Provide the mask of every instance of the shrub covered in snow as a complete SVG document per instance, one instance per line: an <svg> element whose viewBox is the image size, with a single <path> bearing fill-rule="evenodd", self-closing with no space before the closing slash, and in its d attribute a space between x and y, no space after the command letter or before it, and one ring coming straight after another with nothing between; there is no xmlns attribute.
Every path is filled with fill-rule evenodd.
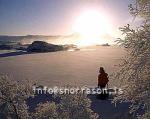
<svg viewBox="0 0 150 119"><path fill-rule="evenodd" d="M55 95L54 98L58 98L61 100L58 102L48 102L42 103L42 102L37 105L34 112L29 112L28 109L28 104L27 106L26 101L29 97L34 96L33 94L32 87L33 83L28 81L28 80L20 82L13 80L12 80L7 77L2 76L1 78L0 76L0 117L3 119L7 118L14 119L79 119L77 118L84 119L96 119L99 117L98 114L94 113L90 106L91 106L91 102L89 98L87 98L87 96L83 94L73 94Z"/></svg>

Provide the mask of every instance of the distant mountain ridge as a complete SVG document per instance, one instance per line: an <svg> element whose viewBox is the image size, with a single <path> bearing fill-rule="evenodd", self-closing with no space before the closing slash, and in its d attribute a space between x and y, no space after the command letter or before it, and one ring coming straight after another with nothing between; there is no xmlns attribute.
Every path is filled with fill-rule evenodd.
<svg viewBox="0 0 150 119"><path fill-rule="evenodd" d="M59 38L63 37L64 38L77 36L77 34L72 34L70 35L65 35L67 36L63 35L65 36L61 35L32 35L18 36L12 36L4 35L0 35L0 41L18 41L19 40L30 39L28 40L33 39L52 39Z"/></svg>
<svg viewBox="0 0 150 119"><path fill-rule="evenodd" d="M33 35L19 36L7 36L3 35L1 36L0 37L0 41L14 41L15 39L15 41L19 40L28 39L44 39L55 38L62 37L60 36L51 36L37 35Z"/></svg>

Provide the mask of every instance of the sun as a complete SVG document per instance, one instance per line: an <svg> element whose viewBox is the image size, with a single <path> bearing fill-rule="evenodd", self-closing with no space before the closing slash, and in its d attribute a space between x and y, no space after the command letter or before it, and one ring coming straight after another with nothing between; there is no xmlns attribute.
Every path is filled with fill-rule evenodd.
<svg viewBox="0 0 150 119"><path fill-rule="evenodd" d="M79 33L82 37L82 38L78 44L79 45L90 45L94 44L101 43L100 36L104 34L109 32L110 30L110 25L106 17L102 14L95 10L88 10L83 13L78 17L73 25L72 30L73 28L73 32Z"/></svg>

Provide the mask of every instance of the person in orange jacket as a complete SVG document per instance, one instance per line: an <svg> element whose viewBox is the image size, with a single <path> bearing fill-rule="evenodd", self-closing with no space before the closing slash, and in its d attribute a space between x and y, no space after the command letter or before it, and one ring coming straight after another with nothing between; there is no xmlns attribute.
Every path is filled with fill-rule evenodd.
<svg viewBox="0 0 150 119"><path fill-rule="evenodd" d="M103 88L107 87L105 86L108 85L109 80L108 79L108 75L105 71L103 67L100 67L99 71L98 80L98 87Z"/></svg>

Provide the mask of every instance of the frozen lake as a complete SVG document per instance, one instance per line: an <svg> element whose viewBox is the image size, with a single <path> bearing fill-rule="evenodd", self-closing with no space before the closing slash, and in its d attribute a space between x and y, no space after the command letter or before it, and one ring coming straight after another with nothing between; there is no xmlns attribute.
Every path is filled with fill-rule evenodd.
<svg viewBox="0 0 150 119"><path fill-rule="evenodd" d="M98 71L100 66L103 66L108 74L110 75L116 71L117 69L116 65L119 63L121 58L125 55L125 51L121 48L116 46L106 47L102 46L98 46L93 48L83 49L79 51L68 51L52 52L46 53L28 54L12 56L4 57L0 57L0 72L1 74L5 74L12 78L13 79L18 80L22 80L27 79L36 80L40 85L55 86L74 85L81 86L85 85L90 86L96 86L97 84L97 79ZM111 78L110 80L110 85L112 84Z"/></svg>

